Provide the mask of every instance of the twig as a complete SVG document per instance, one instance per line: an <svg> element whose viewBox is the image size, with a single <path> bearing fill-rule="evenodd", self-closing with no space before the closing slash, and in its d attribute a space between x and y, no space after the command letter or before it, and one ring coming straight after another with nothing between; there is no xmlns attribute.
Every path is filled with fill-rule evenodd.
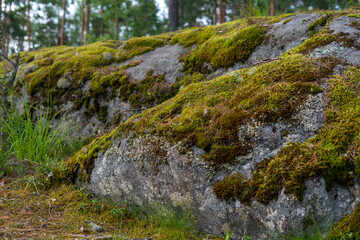
<svg viewBox="0 0 360 240"><path fill-rule="evenodd" d="M49 206L48 213L49 211L50 218L52 218L51 209L52 208L50 200L48 200Z"/></svg>
<svg viewBox="0 0 360 240"><path fill-rule="evenodd" d="M262 64L271 62L279 60L283 60L283 58L276 58L274 59L265 59L258 61L254 63L252 63L253 66Z"/></svg>

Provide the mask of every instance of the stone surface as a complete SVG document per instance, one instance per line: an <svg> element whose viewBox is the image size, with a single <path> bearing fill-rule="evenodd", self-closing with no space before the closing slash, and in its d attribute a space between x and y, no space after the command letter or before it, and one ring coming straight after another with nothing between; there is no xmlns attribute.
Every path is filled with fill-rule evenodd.
<svg viewBox="0 0 360 240"><path fill-rule="evenodd" d="M93 222L89 222L91 223L89 224L91 229L92 229L93 232L97 233L104 232L105 230L105 229L98 225Z"/></svg>
<svg viewBox="0 0 360 240"><path fill-rule="evenodd" d="M149 70L153 70L154 74L165 74L165 78L167 82L172 84L176 82L176 80L184 75L182 71L182 67L183 63L179 61L180 57L188 51L187 49L181 46L177 45L167 45L150 52L146 53L140 56L135 57L132 59L120 65L126 65L133 61L141 60L142 62L138 65L127 69L127 70L133 78L139 81L145 78L146 74Z"/></svg>
<svg viewBox="0 0 360 240"><path fill-rule="evenodd" d="M183 146L181 142L171 143L162 138L151 135L131 135L113 140L111 145L104 154L100 151L94 161L94 168L90 175L90 183L86 186L88 190L97 194L132 202L140 205L148 202L169 204L186 209L192 209L201 230L218 235L224 234L228 228L237 226L234 237L251 236L255 239L272 239L284 232L291 232L303 227L305 218L314 217L322 227L331 224L352 211L360 200L360 185L357 179L351 189L335 183L331 191L326 191L324 179L319 177L306 181L306 189L300 202L294 195L286 195L284 188L277 198L266 205L255 201L245 204L233 199L228 201L218 199L213 192L213 185L231 173L241 173L249 180L252 176L255 164L275 155L289 142L303 142L314 136L323 125L326 102L326 93L322 93L310 96L297 110L290 121L279 120L264 123L253 120L241 125L237 131L239 140L251 139L253 149L246 155L237 157L232 165L227 165L215 170L201 157L207 152L196 146ZM309 37L308 26L322 16L316 12L311 14L298 14L284 19L270 27L263 43L257 47L245 63L236 63L232 68L219 70L207 76L208 80L225 74L224 73L262 63L279 57L288 50L299 45ZM118 97L111 98L89 99L90 105L97 101L99 107L106 107L105 121L100 120L98 116L86 116L84 106L74 111L75 103L70 100L62 104L65 115L64 121L55 122L74 129L76 133L83 136L101 135L110 128L112 119L122 113L122 122L145 108L135 109ZM138 65L125 69L135 81L140 81L145 78L147 72L151 70L156 74L164 74L167 82L172 84L183 75L181 57L189 50L179 45L166 45L120 64L110 65L120 67L138 61ZM327 57L334 57L348 63L334 67L334 73L342 72L346 64L360 65L360 52L356 46L351 47L342 45L339 41L318 48L309 54L312 58ZM340 16L329 25L329 29L335 34L341 34L359 42L359 31L351 24L359 19ZM27 74L39 68L30 64L19 67L18 79L22 79ZM57 81L57 87L64 90L71 87L65 78ZM85 81L80 87L80 91L85 92L90 90L90 81ZM114 58L110 53L104 52L103 57L108 60ZM164 152L165 156L157 156L155 148ZM18 108L22 107L18 100Z"/></svg>

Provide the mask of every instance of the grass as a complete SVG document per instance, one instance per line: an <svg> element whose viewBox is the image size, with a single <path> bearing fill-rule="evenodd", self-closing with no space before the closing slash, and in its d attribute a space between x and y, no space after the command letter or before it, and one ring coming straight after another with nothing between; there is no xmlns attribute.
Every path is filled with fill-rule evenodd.
<svg viewBox="0 0 360 240"><path fill-rule="evenodd" d="M182 213L170 207L160 207L150 204L144 207L133 206L125 201L117 203L95 197L78 190L72 185L64 185L46 190L37 176L26 176L19 178L7 180L1 179L0 196L1 205L0 212L0 239L12 238L21 239L25 238L40 239L52 239L52 235L57 239L74 239L81 234L90 237L94 235L90 229L89 224L90 220L105 229L103 236L112 236L112 239L151 238L156 240L175 239L203 239L202 234L195 231L193 219L186 213ZM208 239L219 240L221 238L209 237Z"/></svg>
<svg viewBox="0 0 360 240"><path fill-rule="evenodd" d="M80 190L76 189L74 185L68 184L49 186L50 180L49 174L62 159L72 154L83 146L84 141L69 139L67 125L61 124L54 127L56 114L51 116L51 111L45 112L29 105L24 101L24 112L19 112L11 100L10 107L5 111L5 115L0 118L0 131L4 140L0 146L0 235L1 239L13 238L54 239L64 239L85 238L94 235L88 223L93 222L105 229L103 236L110 236L114 239L142 238L149 237L160 240L171 239L201 239L203 235L195 230L195 222L190 213L158 204L149 204L142 207L129 204L126 200L120 202L97 198ZM215 237L207 239L220 239ZM37 116L34 112L38 112Z"/></svg>
<svg viewBox="0 0 360 240"><path fill-rule="evenodd" d="M59 159L65 156L73 153L83 146L82 141L78 140L68 140L65 138L67 133L61 126L61 122L55 127L53 127L56 114L51 117L51 110L45 111L31 107L25 100L23 103L23 113L15 108L11 99L10 108L5 110L5 115L0 118L0 130L5 141L0 146L0 163L4 171L11 175L13 171L17 171L17 174L22 174L28 169L40 172L50 172L57 164ZM39 112L35 116L34 112Z"/></svg>

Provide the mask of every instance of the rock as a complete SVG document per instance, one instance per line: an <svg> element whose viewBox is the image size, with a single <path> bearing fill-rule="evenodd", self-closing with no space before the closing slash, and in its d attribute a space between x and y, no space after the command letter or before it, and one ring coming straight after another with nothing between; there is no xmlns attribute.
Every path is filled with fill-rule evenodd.
<svg viewBox="0 0 360 240"><path fill-rule="evenodd" d="M135 61L140 60L142 61L138 66L132 67L126 70L131 74L131 76L135 79L139 81L145 78L147 71L152 70L156 74L165 74L165 78L168 83L174 84L178 78L182 77L184 74L182 70L183 63L179 61L182 55L186 53L187 49L181 46L177 45L167 45L153 51L137 57L136 57L130 61Z"/></svg>
<svg viewBox="0 0 360 240"><path fill-rule="evenodd" d="M61 89L67 89L71 84L71 82L64 78L60 78L57 83L57 87Z"/></svg>
<svg viewBox="0 0 360 240"><path fill-rule="evenodd" d="M229 228L234 230L234 239L249 235L254 239L271 239L306 227L307 219L314 218L320 226L331 225L355 209L360 200L360 190L357 154L360 150L359 101L360 50L358 20L346 13L331 15L325 27L315 24L324 15L317 13L296 14L275 20L265 19L250 27L236 21L236 30L231 24L216 26L216 32L210 27L190 29L166 35L133 39L118 43L96 56L104 64L83 68L81 64L63 70L63 63L49 62L41 56L21 66L17 76L30 82L29 100L43 100L48 90L43 83L32 78L31 72L47 76L46 68L59 70L59 75L51 82L55 85L51 90L56 98L55 106L64 110L64 120L55 123L76 127L78 136L100 135L65 164L69 175L77 184L86 186L87 191L121 200L127 199L134 204L161 203L192 211L199 230L222 236ZM222 51L220 64L215 64L198 52L218 46L214 43L235 39L242 28L244 34L252 30L256 31L259 44L252 47L244 58L239 60L236 51ZM82 52L78 50L71 60L82 63ZM105 230L92 222L91 229L96 232ZM47 65L38 73L37 60ZM88 45L89 51L98 45ZM240 41L249 41L245 35ZM141 112L135 119L129 117ZM308 29L314 22L315 28ZM19 92L27 93L22 87ZM196 56L195 61L188 56Z"/></svg>
<svg viewBox="0 0 360 240"><path fill-rule="evenodd" d="M89 224L92 231L96 233L104 232L105 230L105 229L98 225L93 222L89 222L91 223Z"/></svg>
<svg viewBox="0 0 360 240"><path fill-rule="evenodd" d="M112 54L109 52L104 52L103 55L104 59L108 61L111 61L113 58Z"/></svg>

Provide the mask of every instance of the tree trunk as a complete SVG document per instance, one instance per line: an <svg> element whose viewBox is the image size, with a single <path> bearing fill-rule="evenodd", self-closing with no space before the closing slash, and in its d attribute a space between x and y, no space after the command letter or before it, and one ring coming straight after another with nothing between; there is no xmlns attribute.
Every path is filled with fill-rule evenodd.
<svg viewBox="0 0 360 240"><path fill-rule="evenodd" d="M7 23L7 29L6 33L5 46L4 53L7 57L9 53L10 36L11 17L12 13L12 1L10 1L9 6L8 16Z"/></svg>
<svg viewBox="0 0 360 240"><path fill-rule="evenodd" d="M2 0L0 0L0 22L2 19ZM360 0L359 0L359 1L360 1Z"/></svg>
<svg viewBox="0 0 360 240"><path fill-rule="evenodd" d="M20 36L19 41L19 52L25 51L24 50L24 36ZM22 15L25 21L26 15L26 10L25 5L22 11ZM24 31L25 31L25 22L24 20L21 24L21 30Z"/></svg>
<svg viewBox="0 0 360 240"><path fill-rule="evenodd" d="M101 19L100 34L101 39L103 38L104 32L104 17L103 19L104 13L104 0L101 0L101 12L100 10Z"/></svg>
<svg viewBox="0 0 360 240"><path fill-rule="evenodd" d="M226 19L226 2L224 0L220 0L219 9L220 10L219 15L219 22L220 24L225 23Z"/></svg>
<svg viewBox="0 0 360 240"><path fill-rule="evenodd" d="M213 25L216 25L217 23L217 0L215 0L213 6L213 17L212 22L213 20Z"/></svg>
<svg viewBox="0 0 360 240"><path fill-rule="evenodd" d="M169 0L169 11L170 27L172 31L176 31L178 29L179 25L179 7L178 0Z"/></svg>
<svg viewBox="0 0 360 240"><path fill-rule="evenodd" d="M275 0L270 0L269 12L269 16L275 16L276 14L276 5Z"/></svg>
<svg viewBox="0 0 360 240"><path fill-rule="evenodd" d="M80 46L83 45L84 35L83 37L84 33L84 0L82 0L81 3L80 12L81 10L81 22L80 37Z"/></svg>
<svg viewBox="0 0 360 240"><path fill-rule="evenodd" d="M85 41L86 43L88 39L87 39L89 34L90 20L90 0L86 0L86 10L85 25Z"/></svg>
<svg viewBox="0 0 360 240"><path fill-rule="evenodd" d="M119 38L119 30L120 20L118 14L120 5L119 0L116 0L115 6L116 10L115 13L116 11L115 18L115 39L118 40Z"/></svg>
<svg viewBox="0 0 360 240"><path fill-rule="evenodd" d="M61 25L61 30L60 45L64 45L65 31L64 33L65 23L66 5L66 0L63 0L62 3L62 7L63 13Z"/></svg>
<svg viewBox="0 0 360 240"><path fill-rule="evenodd" d="M30 4L30 0L27 0L27 32L28 48L29 52L31 49L31 29L30 14L30 10L31 6Z"/></svg>

